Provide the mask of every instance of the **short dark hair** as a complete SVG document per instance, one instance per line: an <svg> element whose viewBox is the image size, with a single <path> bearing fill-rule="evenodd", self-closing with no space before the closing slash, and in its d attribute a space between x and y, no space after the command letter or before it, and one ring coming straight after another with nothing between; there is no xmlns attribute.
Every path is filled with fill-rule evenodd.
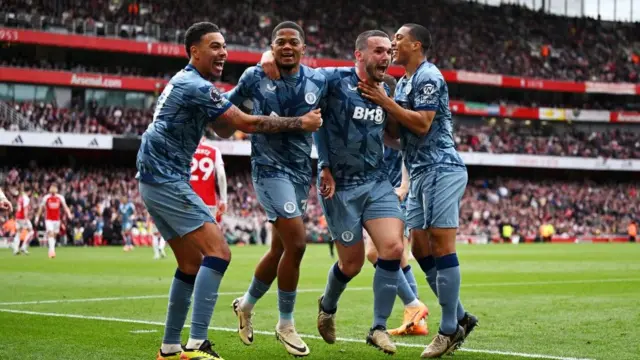
<svg viewBox="0 0 640 360"><path fill-rule="evenodd" d="M199 42L203 36L209 33L219 33L220 31L219 27L215 24L208 22L199 22L195 23L189 27L185 34L185 38L184 42L187 55L190 59L190 47Z"/></svg>
<svg viewBox="0 0 640 360"><path fill-rule="evenodd" d="M277 36L278 31L279 31L283 29L289 29L296 30L301 38L302 42L306 41L305 40L305 34L303 29L297 23L290 21L285 21L280 23L272 30L271 41L273 42Z"/></svg>
<svg viewBox="0 0 640 360"><path fill-rule="evenodd" d="M397 80L392 76L388 74L385 74L383 80L384 83L389 87L390 91L390 95L393 97L395 93L395 89L397 84Z"/></svg>
<svg viewBox="0 0 640 360"><path fill-rule="evenodd" d="M425 55L430 48L432 44L432 40L431 35L427 28L421 25L413 23L407 23L402 26L409 28L409 33L412 38L416 41L421 43L422 47L422 51Z"/></svg>
<svg viewBox="0 0 640 360"><path fill-rule="evenodd" d="M356 40L355 45L356 50L360 50L361 51L365 49L366 49L367 45L368 39L372 37L383 37L388 39L390 38L388 34L382 31L378 30L369 30L364 32L359 35L358 36Z"/></svg>

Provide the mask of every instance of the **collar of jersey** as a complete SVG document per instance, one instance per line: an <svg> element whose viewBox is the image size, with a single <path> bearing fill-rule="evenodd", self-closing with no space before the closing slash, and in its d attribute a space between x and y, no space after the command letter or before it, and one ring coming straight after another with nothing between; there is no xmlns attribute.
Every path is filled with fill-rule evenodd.
<svg viewBox="0 0 640 360"><path fill-rule="evenodd" d="M184 69L186 71L194 71L196 73L202 78L206 80L201 74L193 65L189 63Z"/></svg>
<svg viewBox="0 0 640 360"><path fill-rule="evenodd" d="M406 73L404 76L403 74L403 78L408 80L406 81L412 81L413 77L416 75L421 67L428 63L428 60L423 60L416 69L416 70L413 75L409 78L408 79L406 77Z"/></svg>
<svg viewBox="0 0 640 360"><path fill-rule="evenodd" d="M302 79L304 75L304 68L301 63L299 70L295 75L287 76L282 75L281 81L282 80L286 85L287 79L288 79L291 78L295 78L293 77L298 76L296 80L296 86L298 86L302 80ZM286 80L285 77L287 78Z"/></svg>

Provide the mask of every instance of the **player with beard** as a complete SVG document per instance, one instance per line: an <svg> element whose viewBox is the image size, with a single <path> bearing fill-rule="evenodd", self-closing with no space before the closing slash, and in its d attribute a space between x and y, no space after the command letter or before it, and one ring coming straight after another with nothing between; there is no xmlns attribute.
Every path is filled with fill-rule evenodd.
<svg viewBox="0 0 640 360"><path fill-rule="evenodd" d="M137 155L137 164L140 194L147 209L163 238L167 239L179 264L171 285L165 330L162 346L157 356L157 360L214 360L222 358L214 351L208 336L208 330L218 295L218 289L231 258L230 250L213 216L203 201L190 186L190 164L206 125L210 123L219 136L228 137L237 129L249 133L270 133L290 131L315 131L321 124L320 111L312 111L302 116L288 117L249 115L243 113L220 94L211 81L221 75L227 55L225 40L218 27L213 23L201 22L190 26L185 35L185 48L190 64L173 76L157 100L153 121L143 135L140 148ZM191 302L192 294L194 302L189 339L185 347L181 347L181 334Z"/></svg>
<svg viewBox="0 0 640 360"><path fill-rule="evenodd" d="M380 251L374 278L374 320L366 342L390 354L396 353L396 347L386 330L386 323L392 309L400 277L400 261L403 251L402 237L404 220L397 197L387 175L383 160L383 136L386 130L395 125L387 121L386 113L377 105L360 96L358 89L358 81L365 81L388 93L390 89L382 82L390 62L390 38L383 31L371 30L358 35L355 52L356 67L327 68L319 69L327 78L329 87L326 102L323 106L324 124L313 136L318 148L319 182L318 186L320 199L332 238L336 243L339 260L329 270L328 281L324 294L319 300L318 329L324 340L331 344L336 341L335 322L338 301L349 281L359 273L365 261L365 249L363 239L363 226L372 237L372 241ZM278 76L272 57L266 52L261 61L272 77ZM408 293L412 292L407 284Z"/></svg>
<svg viewBox="0 0 640 360"><path fill-rule="evenodd" d="M276 328L276 337L290 354L297 356L307 356L311 351L295 330L293 314L301 262L306 248L306 232L302 217L306 207L312 174L311 156L312 136L310 132L300 131L283 134L255 134L251 136L253 182L257 197L273 227L271 247L258 263L251 283L245 295L234 300L232 306L238 320L238 331L241 341L247 345L253 344L252 312L256 303L268 290L277 276L279 319ZM296 23L288 21L279 24L273 29L271 50L282 77L278 80L269 80L261 66L250 67L244 72L235 88L226 95L232 103L239 105L249 101L254 115L299 116L318 107L326 92L327 84L325 76L318 71L300 64L305 49L304 32Z"/></svg>
<svg viewBox="0 0 640 360"><path fill-rule="evenodd" d="M400 125L399 132L406 164L410 178L410 191L407 206L407 222L411 232L413 253L427 277L429 284L436 295L442 310L439 332L422 353L423 358L436 358L452 352L458 348L477 324L478 319L464 310L459 298L461 277L458 258L456 252L456 234L459 223L459 212L460 202L465 190L468 178L466 166L455 148L447 84L438 68L427 61L426 54L431 45L431 36L426 28L417 24L405 24L396 33L392 44L394 63L405 67L405 76L398 82L394 100L379 89L364 82L358 85L364 97L383 107Z"/></svg>
<svg viewBox="0 0 640 360"><path fill-rule="evenodd" d="M426 319L429 312L425 304L418 300L418 289L416 280L409 262L408 252L406 251L409 237L408 229L405 224L403 240L405 249L401 261L402 276L412 292L408 294L405 287L403 287L405 281L399 282L398 291L399 298L404 302L404 313L402 325L397 328L388 330L390 335L428 335L429 332ZM403 157L400 150L401 146L400 142L396 139L392 139L385 133L384 161L389 179L394 188L400 202L403 213L406 213L406 201L409 185L409 180L407 171L403 163ZM371 241L369 236L365 232L366 257L375 266L377 266L378 251ZM397 82L393 76L386 75L384 81L390 89L390 96L394 95Z"/></svg>

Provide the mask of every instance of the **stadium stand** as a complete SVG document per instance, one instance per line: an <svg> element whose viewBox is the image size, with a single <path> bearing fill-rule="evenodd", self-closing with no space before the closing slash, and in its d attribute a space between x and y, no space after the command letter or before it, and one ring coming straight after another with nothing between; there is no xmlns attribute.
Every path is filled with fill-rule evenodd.
<svg viewBox="0 0 640 360"><path fill-rule="evenodd" d="M293 8L281 2L258 1L246 2L217 1L213 3L185 0L178 9L168 0L131 4L116 1L84 2L75 1L9 0L0 4L0 27L7 29L31 29L37 38L75 34L90 35L93 47L50 40L43 44L29 40L24 33L5 31L0 39L3 56L0 62L0 135L10 133L2 145L25 146L34 134L49 134L45 139L54 146L57 134L87 134L79 148L103 135L110 140L101 149L115 151L124 159L134 159L140 136L152 120L154 101L168 77L185 65L182 43L185 28L194 21L211 20L222 26L231 54L219 86L228 90L246 68L256 62L260 52L267 48L272 27L283 19L298 21L306 30L308 65L350 65L354 37L364 29L377 28L392 32L404 22L428 23L435 42L429 58L439 66L447 79L456 129L455 142L471 169L490 169L491 174L473 174L463 202L461 235L496 239L507 222L529 241L539 236L541 226L552 223L557 235L568 237L623 233L629 220L639 218L637 186L630 182L628 172L636 170L640 156L640 92L638 43L639 24L602 22L594 19L560 17L511 5L495 7L470 3L457 7L444 0L422 3L400 0L373 12L373 2L367 0L336 7L327 2L308 0ZM117 222L109 217L121 194L131 194L144 218L133 176L132 161L118 165L117 170L70 168L64 163L37 169L24 164L2 170L0 185L15 192L18 178L41 194L52 180L64 184L61 190L78 215L70 226L91 232L102 218L108 243L120 242ZM229 172L229 210L223 225L230 243L260 242L266 232L264 217L253 192L247 165ZM310 242L326 239L326 227L315 196L310 196L306 218ZM557 182L542 174L517 179L517 171L526 167L587 170L583 175ZM245 156L246 134L236 133L223 149L223 154ZM103 45L103 40L134 40L115 50ZM596 182L588 180L595 171L617 171ZM66 144L75 138L63 137ZM515 155L497 158L488 155ZM113 163L113 156L103 162Z"/></svg>
<svg viewBox="0 0 640 360"><path fill-rule="evenodd" d="M461 234L476 236L480 235L495 239L499 238L500 226L509 222L523 238L534 239L540 234L538 230L542 224L554 224L556 235L567 237L623 233L630 220L635 218L640 210L640 194L634 182L595 182L587 180L543 180L476 176L471 179L461 205ZM48 168L33 166L29 168L5 168L0 173L0 179L4 179L4 186L10 199L14 199L20 186L31 189L33 203L38 205L40 197L47 192L48 184L55 182L61 184L60 192L64 194L75 218L67 225L73 228L80 227L88 231L84 244L91 244L91 239L96 228L102 228L108 244L120 242L119 225L116 210L122 195L130 196L134 201L140 221L144 221L148 215L145 211L140 199L134 170L130 168L91 168L73 169L69 167ZM229 175L229 213L222 219L229 243L259 243L260 234L266 225L265 215L257 201L249 173L242 172ZM313 187L310 194L305 220L310 241L327 240L327 228ZM44 223L35 224L36 230L43 230Z"/></svg>
<svg viewBox="0 0 640 360"><path fill-rule="evenodd" d="M435 40L430 59L443 69L460 69L482 72L580 81L639 82L640 55L632 50L640 29L638 23L605 23L589 18L565 18L512 5L494 7L471 3L463 6L452 6L448 1L436 0L425 3L403 0L387 3L380 8L379 3L369 0L335 6L329 2L317 0L307 0L294 7L284 3L264 1L238 2L224 1L204 2L192 0L182 1L180 7L175 7L173 2L165 0L125 7L123 2L80 2L68 0L55 2L11 0L2 3L0 19L5 26L26 27L40 29L65 29L77 33L92 33L142 39L155 39L172 42L181 42L186 28L194 21L209 20L218 23L226 34L228 43L252 49L264 49L268 44L272 25L280 21L294 19L303 25L308 33L307 54L312 56L347 59L353 58L353 39L361 32L370 28L378 28L393 32L401 24L409 22L428 23Z"/></svg>
<svg viewBox="0 0 640 360"><path fill-rule="evenodd" d="M640 159L640 133L627 128L610 129L606 131L585 131L579 126L570 126L558 131L560 127L549 127L544 131L522 121L503 123L497 125L488 121L479 122L475 118L473 122L456 126L456 143L460 152L472 152L505 153L561 156L600 157L622 159ZM99 107L91 101L86 108L81 110L69 109L58 109L52 104L23 102L10 105L28 119L34 131L66 132L75 133L134 135L141 135L153 118L153 110L123 109L116 107ZM15 123L3 118L0 113L0 128L12 131L24 130ZM230 140L246 140L246 134L239 134Z"/></svg>

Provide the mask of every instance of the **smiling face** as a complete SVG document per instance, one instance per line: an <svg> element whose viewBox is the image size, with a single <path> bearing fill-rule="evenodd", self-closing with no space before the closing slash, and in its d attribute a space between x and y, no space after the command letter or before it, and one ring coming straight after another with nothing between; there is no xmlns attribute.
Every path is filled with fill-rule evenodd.
<svg viewBox="0 0 640 360"><path fill-rule="evenodd" d="M388 38L379 36L372 36L367 39L367 44L365 48L356 50L355 55L358 66L362 68L363 67L370 79L376 82L382 82L391 61L391 43Z"/></svg>
<svg viewBox="0 0 640 360"><path fill-rule="evenodd" d="M280 68L290 70L298 66L304 53L306 46L303 41L299 32L295 29L283 28L278 31L271 45L276 64Z"/></svg>
<svg viewBox="0 0 640 360"><path fill-rule="evenodd" d="M193 44L190 49L191 55L191 61L202 74L204 76L208 78L221 76L226 59L228 54L226 48L225 40L223 36L220 32L210 32L205 34L201 37L199 42Z"/></svg>
<svg viewBox="0 0 640 360"><path fill-rule="evenodd" d="M410 32L410 28L403 26L397 31L391 44L392 50L393 63L399 65L406 65L414 52L417 51L421 51L421 44L413 39Z"/></svg>

